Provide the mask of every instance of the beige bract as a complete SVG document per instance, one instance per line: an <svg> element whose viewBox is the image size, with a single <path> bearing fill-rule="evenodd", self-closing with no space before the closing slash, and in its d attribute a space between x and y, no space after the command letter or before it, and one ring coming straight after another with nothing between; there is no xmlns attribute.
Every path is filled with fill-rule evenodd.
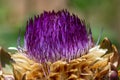
<svg viewBox="0 0 120 80"><path fill-rule="evenodd" d="M25 53L19 53L19 52L15 54L11 55L13 69L13 73L12 76L13 76L15 80L115 80L115 78L113 77L119 76L120 78L120 72L118 69L119 66L120 68L120 56L118 52L116 47L113 45L111 43L106 37L101 43L101 44L90 49L88 53L80 57L69 61L63 60L59 60L52 63L50 62L44 64L38 63L32 60L31 60L27 57L26 57ZM3 72L1 75L1 80L3 79L5 74ZM114 75L116 76L111 76Z"/></svg>

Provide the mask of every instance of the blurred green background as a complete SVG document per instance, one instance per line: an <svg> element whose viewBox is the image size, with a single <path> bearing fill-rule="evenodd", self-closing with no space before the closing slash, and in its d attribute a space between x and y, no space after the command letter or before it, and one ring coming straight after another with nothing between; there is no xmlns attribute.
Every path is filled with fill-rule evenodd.
<svg viewBox="0 0 120 80"><path fill-rule="evenodd" d="M23 44L23 38L25 30L26 23L29 18L37 14L39 14L45 10L55 10L68 9L70 12L75 14L79 16L80 18L85 20L88 25L90 25L91 29L92 29L93 37L96 43L98 37L100 33L101 28L105 28L104 29L101 40L105 37L108 37L112 42L114 44L120 49L120 0L0 0L0 46L2 46L5 48L11 47L16 47L17 45L17 41L19 30L20 28L21 30L21 39L22 43L20 44Z"/></svg>

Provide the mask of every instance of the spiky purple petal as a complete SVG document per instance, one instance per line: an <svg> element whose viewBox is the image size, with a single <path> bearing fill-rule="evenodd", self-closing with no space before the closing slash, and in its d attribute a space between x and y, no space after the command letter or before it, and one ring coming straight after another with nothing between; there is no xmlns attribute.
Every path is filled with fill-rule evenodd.
<svg viewBox="0 0 120 80"><path fill-rule="evenodd" d="M86 53L91 46L92 48L92 38L91 33L89 34L86 29L85 23L76 16L73 13L72 15L66 10L61 10L63 11L53 12L55 11L49 12L45 12L43 13L39 16L35 16L33 21L31 18L27 24L24 41L24 46L26 50L28 55L32 58L40 62L53 61L61 59L65 59L69 60L78 57L82 56L81 55Z"/></svg>

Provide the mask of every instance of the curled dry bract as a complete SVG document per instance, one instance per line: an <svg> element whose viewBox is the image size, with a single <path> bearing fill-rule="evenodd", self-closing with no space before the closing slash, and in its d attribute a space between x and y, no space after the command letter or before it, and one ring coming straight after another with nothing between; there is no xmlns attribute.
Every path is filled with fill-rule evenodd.
<svg viewBox="0 0 120 80"><path fill-rule="evenodd" d="M80 79L91 80L89 79L97 80L110 79L112 76L109 74L115 71L118 77L118 75L120 76L118 73L119 71L117 69L119 66L120 56L115 46L111 44L110 46L111 48L107 47L109 46L103 48L104 43L102 42L99 46L93 47L93 48L89 50L88 54L84 55L83 56L76 59L74 59L68 62L68 61L63 60L59 60L52 63L52 62L47 63L49 64L40 64L33 61L32 61L26 57L20 54L16 54L11 57L17 62L13 64L14 70L14 76L18 79L24 78L25 79L40 79L57 80L72 80ZM104 40L110 42L106 37ZM22 65L18 65L22 62L23 60ZM22 59L20 60L15 60L17 59ZM15 72L15 71L19 71L20 72ZM22 76L17 76L20 75ZM110 50L111 49L113 50Z"/></svg>

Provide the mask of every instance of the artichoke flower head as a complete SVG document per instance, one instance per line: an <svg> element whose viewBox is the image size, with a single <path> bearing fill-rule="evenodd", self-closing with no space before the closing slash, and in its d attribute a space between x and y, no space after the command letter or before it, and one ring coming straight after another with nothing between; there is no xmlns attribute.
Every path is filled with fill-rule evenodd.
<svg viewBox="0 0 120 80"><path fill-rule="evenodd" d="M1 71L0 76L0 80L8 79L19 80L119 80L120 75L120 71L118 69L120 66L120 56L118 52L116 47L112 44L108 38L104 38L104 40L98 45L94 45L92 34L90 28L87 30L85 22L77 17L76 15L72 14L71 14L66 10L56 11L44 11L42 14L35 16L28 21L26 27L26 29L24 37L24 44L22 48L18 49L18 51L14 54L9 54L6 52L1 48L0 49L0 56L6 53L11 61L12 66L13 70L13 74L6 75L5 72ZM2 60L3 64L4 60Z"/></svg>
<svg viewBox="0 0 120 80"><path fill-rule="evenodd" d="M25 34L24 43L24 47L27 52L27 54L29 57L34 59L39 62L45 62L47 61L54 62L54 61L62 59L69 60L79 57L87 52L93 45L92 38L92 34L89 32L87 32L85 23L76 16L74 14L70 14L67 10L60 10L62 11L54 12L55 11L49 12L45 12L40 15L34 17L34 20L32 19L29 20L27 25Z"/></svg>

